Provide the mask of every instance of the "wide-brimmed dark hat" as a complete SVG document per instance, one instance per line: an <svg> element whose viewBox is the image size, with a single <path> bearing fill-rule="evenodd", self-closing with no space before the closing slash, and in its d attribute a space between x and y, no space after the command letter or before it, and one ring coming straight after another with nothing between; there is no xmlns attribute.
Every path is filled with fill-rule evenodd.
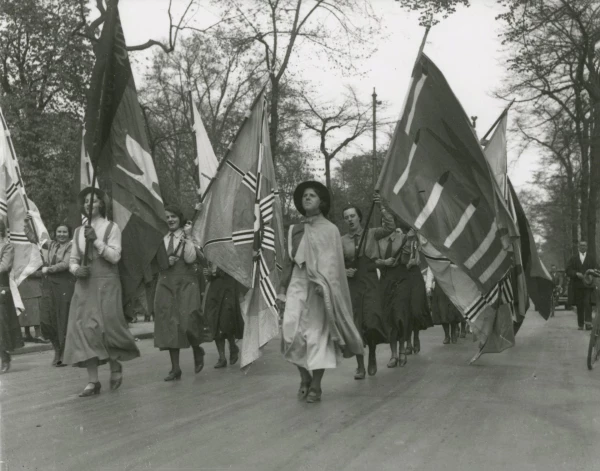
<svg viewBox="0 0 600 471"><path fill-rule="evenodd" d="M331 199L329 191L326 186L319 182L315 181L306 181L299 184L294 191L293 197L296 208L302 215L305 215L305 211L302 205L302 199L304 192L307 188L312 188L316 189L321 199L324 204L324 208L322 208L322 213L325 217L328 213L331 205Z"/></svg>
<svg viewBox="0 0 600 471"><path fill-rule="evenodd" d="M105 204L106 210L108 211L110 204L110 199L108 195L103 191L98 188L87 187L80 191L77 197L77 202L80 208L83 207L86 196L92 192L93 189L95 197L100 198Z"/></svg>

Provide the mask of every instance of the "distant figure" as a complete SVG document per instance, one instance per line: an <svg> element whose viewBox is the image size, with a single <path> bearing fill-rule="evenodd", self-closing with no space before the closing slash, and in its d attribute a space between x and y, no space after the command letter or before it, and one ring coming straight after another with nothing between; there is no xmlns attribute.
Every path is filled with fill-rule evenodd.
<svg viewBox="0 0 600 471"><path fill-rule="evenodd" d="M584 275L588 269L597 269L597 264L595 259L587 252L588 246L587 242L582 240L578 245L578 253L569 260L566 271L571 280L571 284L569 304L576 306L577 314L578 329L583 330L585 324L586 330L591 330L592 316L591 318L592 306L592 297L594 290L594 286L587 286L584 282Z"/></svg>

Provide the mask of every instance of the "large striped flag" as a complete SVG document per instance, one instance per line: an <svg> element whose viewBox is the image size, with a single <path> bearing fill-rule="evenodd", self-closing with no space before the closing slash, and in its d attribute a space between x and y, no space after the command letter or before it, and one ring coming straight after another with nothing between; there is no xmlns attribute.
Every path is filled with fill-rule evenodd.
<svg viewBox="0 0 600 471"><path fill-rule="evenodd" d="M279 281L284 245L281 204L270 150L266 100L263 89L254 103L229 151L222 161L214 181L206 194L203 208L193 227L193 235L197 243L202 246L206 258L234 278L248 290L241 301L245 324L241 356L241 368L245 367L258 358L262 347L278 334L278 315L275 307L276 291Z"/></svg>
<svg viewBox="0 0 600 471"><path fill-rule="evenodd" d="M528 294L533 301L538 312L547 320L550 316L552 299L554 284L551 277L539 256L531 228L515 191L509 179L507 179L507 184L520 234L520 249L522 260L522 264L526 282Z"/></svg>
<svg viewBox="0 0 600 471"><path fill-rule="evenodd" d="M377 187L394 212L424 236L440 253L462 269L483 293L488 293L502 280L514 263L510 237L516 235L516 230L506 207L499 197L494 179L466 114L440 71L426 55L421 54L415 65L406 102L381 171Z"/></svg>
<svg viewBox="0 0 600 471"><path fill-rule="evenodd" d="M96 61L92 75L85 119L85 147L89 153L92 164L110 186L113 219L122 231L122 257L119 265L123 290L124 305L130 300L143 280L143 273L158 254L160 266L166 266L166 254L162 238L167 231L163 201L161 195L157 175L150 152L143 118L138 99L118 10L118 1L108 2L106 18L96 51Z"/></svg>
<svg viewBox="0 0 600 471"><path fill-rule="evenodd" d="M500 197L504 200L514 224L518 235L520 235L518 230L517 219L512 198L508 190L507 163L507 137L506 133L508 118L508 107L502 113L491 137L485 146L484 153L497 184L500 192ZM522 262L521 251L522 239L516 238L512 241L515 264L511 271L509 276L514 296L514 300L512 312L515 325L518 326L523 322L529 304L528 299L528 291Z"/></svg>
<svg viewBox="0 0 600 471"><path fill-rule="evenodd" d="M196 162L198 173L198 192L201 197L203 195L211 181L215 177L218 166L218 161L213 149L202 121L201 116L195 104L190 91L190 101L191 105L193 122L192 122L195 140L196 152Z"/></svg>
<svg viewBox="0 0 600 471"><path fill-rule="evenodd" d="M19 311L24 309L17 287L24 280L43 265L43 260L41 256L40 247L48 241L49 237L48 232L35 205L26 195L16 154L10 135L10 131L1 109L0 110L0 216L5 219L10 237L10 241L14 247L14 255L13 266L10 274L11 286L11 291L16 307ZM37 234L40 246L30 243L25 234L25 219L28 210L31 210L35 230Z"/></svg>

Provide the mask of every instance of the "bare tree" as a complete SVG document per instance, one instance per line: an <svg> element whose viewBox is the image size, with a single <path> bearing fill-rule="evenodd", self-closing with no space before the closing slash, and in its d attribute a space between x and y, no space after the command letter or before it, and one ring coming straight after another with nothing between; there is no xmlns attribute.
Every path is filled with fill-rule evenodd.
<svg viewBox="0 0 600 471"><path fill-rule="evenodd" d="M285 76L292 64L294 55L303 45L311 45L312 54L323 57L331 63L347 71L354 70L355 61L368 57L373 51L372 42L378 31L378 20L368 0L215 0L214 3L223 9L223 18L229 20L230 34L241 44L252 43L262 52L271 87L270 102L270 140L274 159L278 159L278 132L280 120L281 91Z"/></svg>
<svg viewBox="0 0 600 471"><path fill-rule="evenodd" d="M339 154L343 150L361 136L371 131L372 125L372 108L370 104L366 104L361 101L353 88L348 87L342 105L336 105L325 103L316 103L304 94L302 98L307 107L304 114L303 123L306 128L316 133L319 138L319 148L324 160L327 187L331 189L331 163Z"/></svg>

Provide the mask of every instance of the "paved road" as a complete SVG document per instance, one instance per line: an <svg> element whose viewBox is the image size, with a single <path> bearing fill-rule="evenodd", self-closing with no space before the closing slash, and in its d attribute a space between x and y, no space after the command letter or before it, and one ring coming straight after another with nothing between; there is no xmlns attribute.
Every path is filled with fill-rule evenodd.
<svg viewBox="0 0 600 471"><path fill-rule="evenodd" d="M151 340L139 341L142 358L125 364L125 383L118 392L108 392L108 369L103 368L101 380L106 388L99 397L82 399L75 396L86 382L85 369L50 368L51 352L17 356L10 374L0 377L1 450L4 469L57 471L84 470L423 470L520 470L600 470L600 369L590 372L586 369L587 333L576 330L574 313L561 311L546 324L535 312L530 312L513 349L498 355L484 355L475 367L467 365L477 347L467 339L456 345L443 346L440 326L423 333L421 354L409 357L408 366L391 370L384 367L389 357L387 347L379 350L380 372L364 381L353 381L354 360L346 360L340 369L325 374L323 403L310 405L296 400L298 381L295 369L280 358L276 341L269 345L263 358L245 374L235 367L214 371L215 347L208 348L207 369L193 376L191 351L182 352L184 375L180 382L166 383L161 380L169 370L168 353L155 351Z"/></svg>

